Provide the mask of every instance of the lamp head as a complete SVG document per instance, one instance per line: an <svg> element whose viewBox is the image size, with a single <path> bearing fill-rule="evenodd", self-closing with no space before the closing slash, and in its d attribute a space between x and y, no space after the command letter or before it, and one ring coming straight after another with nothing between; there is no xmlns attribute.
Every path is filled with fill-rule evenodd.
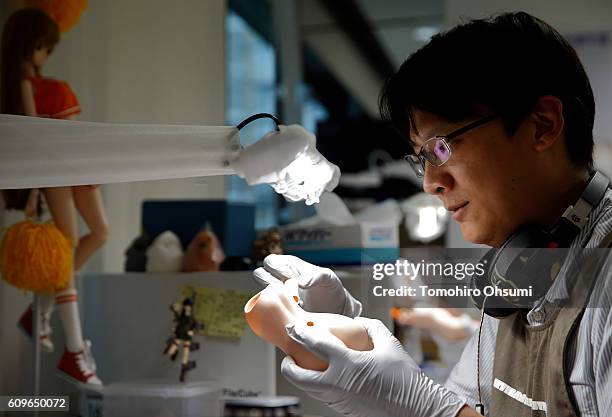
<svg viewBox="0 0 612 417"><path fill-rule="evenodd" d="M238 175L246 180L249 185L266 183L271 185L277 193L282 194L288 201L299 201L304 200L307 205L318 203L321 195L324 191L331 191L339 184L340 170L336 165L330 162L317 150L315 136L299 125L279 126L277 131L268 134L254 144L246 148L242 149L237 159L232 164Z"/></svg>

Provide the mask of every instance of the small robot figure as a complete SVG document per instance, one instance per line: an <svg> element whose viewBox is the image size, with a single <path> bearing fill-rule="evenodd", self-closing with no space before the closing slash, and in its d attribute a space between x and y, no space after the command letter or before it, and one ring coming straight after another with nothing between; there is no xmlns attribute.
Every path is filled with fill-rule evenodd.
<svg viewBox="0 0 612 417"><path fill-rule="evenodd" d="M186 373L196 367L196 362L189 359L190 352L199 349L199 342L192 342L195 331L203 328L203 325L195 320L193 316L193 307L195 294L191 297L185 298L182 303L182 307L179 312L174 304L169 307L174 314L174 319L175 325L173 331L175 336L168 338L166 348L162 354L168 355L172 361L176 360L179 348L182 344L182 348L180 382L184 382Z"/></svg>

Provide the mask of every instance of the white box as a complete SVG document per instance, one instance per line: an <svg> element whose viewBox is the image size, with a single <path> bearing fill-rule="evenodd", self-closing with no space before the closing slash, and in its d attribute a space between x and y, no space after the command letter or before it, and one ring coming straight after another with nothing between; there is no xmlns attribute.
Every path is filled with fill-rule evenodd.
<svg viewBox="0 0 612 417"><path fill-rule="evenodd" d="M115 383L104 387L100 392L102 399L102 417L221 417L223 413L223 404L218 386L209 382L168 383L149 381L132 382Z"/></svg>
<svg viewBox="0 0 612 417"><path fill-rule="evenodd" d="M358 224L345 226L309 226L305 227L285 226L280 229L284 239L284 253L297 256L307 261L321 265L356 265L380 262L394 262L399 256L399 231L397 223L385 222L363 222Z"/></svg>

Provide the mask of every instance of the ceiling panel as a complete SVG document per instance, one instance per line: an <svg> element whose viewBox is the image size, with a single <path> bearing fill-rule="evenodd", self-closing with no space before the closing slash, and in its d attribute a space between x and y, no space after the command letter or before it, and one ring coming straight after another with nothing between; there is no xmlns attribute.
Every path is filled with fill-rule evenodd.
<svg viewBox="0 0 612 417"><path fill-rule="evenodd" d="M444 0L439 0L355 0L369 21L375 34L396 67L400 65L411 53L426 43L431 36L442 29L444 21Z"/></svg>

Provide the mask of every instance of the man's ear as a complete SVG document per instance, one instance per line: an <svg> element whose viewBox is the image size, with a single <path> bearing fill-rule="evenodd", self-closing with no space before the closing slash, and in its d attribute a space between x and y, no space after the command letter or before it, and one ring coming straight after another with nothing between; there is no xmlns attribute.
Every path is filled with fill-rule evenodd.
<svg viewBox="0 0 612 417"><path fill-rule="evenodd" d="M534 138L535 150L539 151L544 150L550 147L558 140L562 137L564 130L563 103L557 96L541 96L536 103L529 117L534 126Z"/></svg>

